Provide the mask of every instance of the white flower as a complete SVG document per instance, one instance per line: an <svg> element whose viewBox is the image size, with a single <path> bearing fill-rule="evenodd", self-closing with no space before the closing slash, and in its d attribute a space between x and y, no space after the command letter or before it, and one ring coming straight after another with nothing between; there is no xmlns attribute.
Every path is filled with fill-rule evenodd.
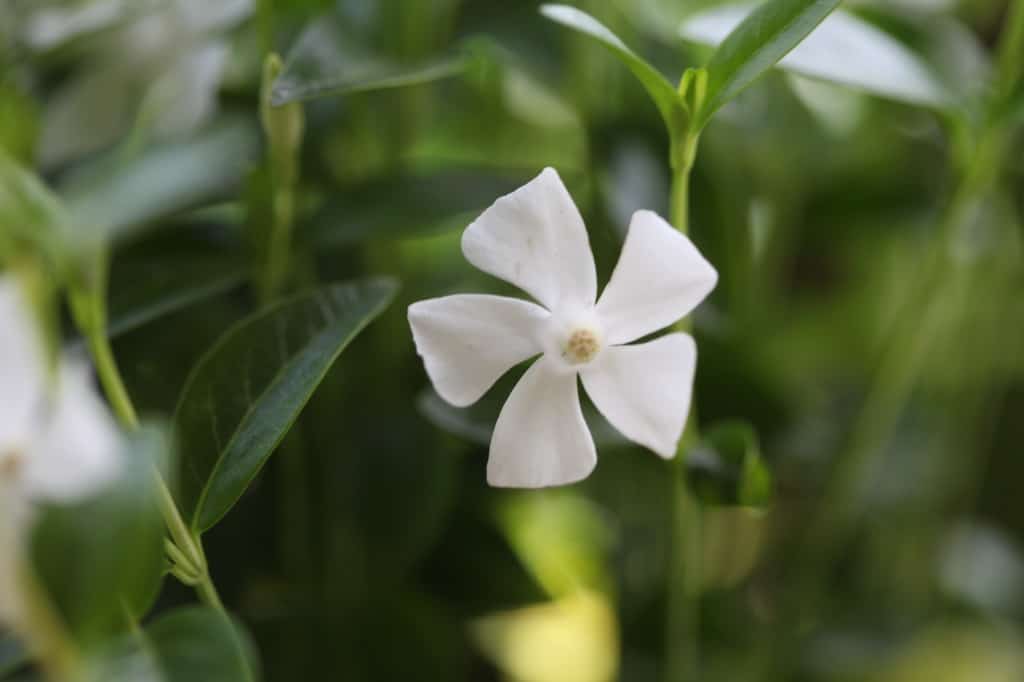
<svg viewBox="0 0 1024 682"><path fill-rule="evenodd" d="M142 4L120 0L102 0L82 7L64 8L43 7L28 17L23 31L26 40L34 49L49 49L83 32L109 29L95 36L83 68L58 89L45 106L40 138L39 161L45 167L52 167L95 152L115 142L134 122L140 107L145 108L145 117L158 139L190 133L209 119L215 110L217 93L228 62L229 47L219 35L252 13L252 0L164 0Z"/></svg>
<svg viewBox="0 0 1024 682"><path fill-rule="evenodd" d="M34 507L42 503L73 503L95 495L119 474L121 443L119 432L105 405L92 387L89 367L82 362L70 358L61 360L55 377L51 378L45 363L42 340L17 284L9 277L0 277L0 622L12 622L17 616L17 572L24 532L31 520Z"/></svg>
<svg viewBox="0 0 1024 682"><path fill-rule="evenodd" d="M718 274L687 238L650 210L634 213L618 265L598 301L595 266L583 220L555 170L548 168L524 187L500 199L465 230L462 240L463 253L475 267L518 286L541 304L492 295L456 295L414 303L408 313L417 349L438 395L459 408L475 403L509 368L540 354L515 387L499 415L491 441L487 477L492 486L541 488L585 479L596 465L596 449L580 408L577 375L597 408L623 435L666 458L673 457L688 414L696 361L696 348L691 336L675 332L642 344L626 345L670 325L690 312L714 289Z"/></svg>

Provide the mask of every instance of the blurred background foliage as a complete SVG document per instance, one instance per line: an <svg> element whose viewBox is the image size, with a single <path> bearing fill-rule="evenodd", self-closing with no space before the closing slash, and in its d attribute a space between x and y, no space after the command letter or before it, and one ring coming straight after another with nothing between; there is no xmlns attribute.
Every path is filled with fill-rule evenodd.
<svg viewBox="0 0 1024 682"><path fill-rule="evenodd" d="M632 210L668 211L667 139L659 115L633 77L600 46L541 17L534 2L479 0L169 0L146 2L4 0L0 12L0 144L9 155L44 175L76 222L113 241L109 304L115 351L133 399L143 415L172 415L190 370L230 325L258 308L272 294L367 275L393 275L402 282L398 298L336 363L269 464L232 513L205 537L212 573L228 606L253 631L266 679L602 681L658 679L663 657L671 470L649 453L628 445L592 411L601 457L596 473L584 483L552 492L498 491L486 487L484 469L490 428L515 375L500 382L479 407L454 411L431 392L407 327L404 308L412 301L458 291L509 291L468 266L459 249L460 230L482 209L550 164L560 170L587 222L602 282L608 280ZM978 682L1024 680L1024 514L1018 489L1024 477L1024 284L1020 253L1024 210L1024 89L1013 95L997 142L980 140L982 106L936 111L775 70L721 111L703 135L692 186L692 237L722 275L718 288L694 318L700 351L696 408L707 437L688 462L705 508L698 557L702 681L759 679ZM1010 6L1003 0L852 0L843 5L903 44L957 93L981 102ZM274 105L302 102L304 126L291 199L295 242L277 284L266 281L274 166L260 126L262 63L269 51L283 55L283 70L262 96ZM686 67L702 64L709 50L680 38L678 26L715 0L578 1L675 82ZM168 579L155 612L193 600L190 591Z"/></svg>

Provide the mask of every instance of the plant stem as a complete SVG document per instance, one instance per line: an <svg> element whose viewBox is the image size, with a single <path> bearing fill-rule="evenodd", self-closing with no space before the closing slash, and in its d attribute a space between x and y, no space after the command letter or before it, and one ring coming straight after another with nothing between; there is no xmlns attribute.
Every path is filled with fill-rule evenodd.
<svg viewBox="0 0 1024 682"><path fill-rule="evenodd" d="M699 636L700 616L699 607L701 559L700 520L699 502L690 492L687 481L686 453L699 438L695 408L691 408L675 458L670 464L671 486L670 490L671 528L668 557L667 607L665 641L664 682L693 682L699 679ZM670 218L673 225L684 235L688 233L689 196L689 183L696 147L696 136L687 135L681 161L673 171L670 201ZM688 318L674 325L676 330L688 332L692 326Z"/></svg>
<svg viewBox="0 0 1024 682"><path fill-rule="evenodd" d="M999 45L1000 84L1004 91L1004 95L1010 96L1024 77L1024 0L1011 0L1012 5L1008 7L1005 26Z"/></svg>
<svg viewBox="0 0 1024 682"><path fill-rule="evenodd" d="M115 361L107 335L104 331L95 332L87 331L89 348L95 364L98 375L116 416L123 425L131 430L138 428L139 422L136 412L127 391Z"/></svg>
<svg viewBox="0 0 1024 682"><path fill-rule="evenodd" d="M106 330L107 324L105 300L105 277L102 277L104 286L78 293L71 298L80 329L85 334L101 383L116 415L123 426L129 430L136 430L139 425L137 413L128 393L115 360ZM162 475L154 464L153 472L158 498L157 502L172 540L191 565L186 568L199 578L194 586L201 601L223 612L224 608L211 578L201 541L185 522Z"/></svg>

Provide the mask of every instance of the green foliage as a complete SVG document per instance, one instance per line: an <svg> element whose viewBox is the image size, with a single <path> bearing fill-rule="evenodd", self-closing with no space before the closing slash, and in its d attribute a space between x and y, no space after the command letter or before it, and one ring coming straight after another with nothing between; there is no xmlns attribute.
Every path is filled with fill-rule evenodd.
<svg viewBox="0 0 1024 682"><path fill-rule="evenodd" d="M160 144L136 154L129 149L80 170L60 187L60 192L75 223L78 238L104 243L127 236L131 230L154 224L158 219L220 199L239 187L247 166L255 158L259 143L255 128L249 121L235 120L226 122L184 143Z"/></svg>
<svg viewBox="0 0 1024 682"><path fill-rule="evenodd" d="M707 65L708 75L707 90L703 105L697 115L697 126L702 127L720 107L737 95L792 50L820 23L839 6L841 0L766 0L743 21L720 45Z"/></svg>
<svg viewBox="0 0 1024 682"><path fill-rule="evenodd" d="M669 131L676 131L686 122L686 113L681 104L678 92L660 72L635 53L617 36L606 27L591 16L576 8L565 5L548 4L541 7L541 13L548 18L596 39L625 65L641 83L657 107Z"/></svg>
<svg viewBox="0 0 1024 682"><path fill-rule="evenodd" d="M48 507L32 535L32 560L44 587L73 634L82 642L94 645L110 634L125 629L132 620L143 617L152 604L164 574L163 543L163 525L156 503L155 472L165 468L169 455L169 441L163 428L147 427L131 437L124 455L124 473L111 489L80 505Z"/></svg>
<svg viewBox="0 0 1024 682"><path fill-rule="evenodd" d="M701 445L689 455L687 466L693 476L698 493L702 500L710 504L734 504L753 507L768 507L773 497L773 478L762 457L756 432L750 424L740 421L727 421L714 424L704 432Z"/></svg>
<svg viewBox="0 0 1024 682"><path fill-rule="evenodd" d="M327 15L312 23L306 28L287 57L283 71L274 80L269 100L276 108L292 102L346 94L400 88L431 82L460 74L466 66L466 57L459 55L434 57L413 63L401 63L364 45L344 27L341 21L332 15Z"/></svg>
<svg viewBox="0 0 1024 682"><path fill-rule="evenodd" d="M390 280L371 280L325 287L273 305L232 327L196 365L183 392L175 416L175 432L182 452L178 498L182 511L196 533L208 530L234 505L288 431L331 365L355 335L375 318L393 297L397 286Z"/></svg>
<svg viewBox="0 0 1024 682"><path fill-rule="evenodd" d="M207 607L183 607L160 616L145 628L126 635L90 660L85 678L87 682L100 682L110 680L131 680L135 682L192 682L222 680L236 682L257 682L261 677L254 647L244 627L223 613Z"/></svg>

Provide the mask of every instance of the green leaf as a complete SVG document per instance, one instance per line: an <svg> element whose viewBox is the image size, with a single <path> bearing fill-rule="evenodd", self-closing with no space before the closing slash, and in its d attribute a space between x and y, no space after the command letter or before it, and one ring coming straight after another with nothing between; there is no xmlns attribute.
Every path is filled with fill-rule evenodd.
<svg viewBox="0 0 1024 682"><path fill-rule="evenodd" d="M362 45L332 16L325 16L315 21L306 28L287 57L283 71L272 84L270 101L273 106L281 106L290 102L314 99L327 96L412 86L458 75L466 68L466 58L462 55L437 57L414 63L400 63L376 53L368 47Z"/></svg>
<svg viewBox="0 0 1024 682"><path fill-rule="evenodd" d="M197 207L227 195L240 185L249 166L257 157L260 144L257 128L249 121L233 120L187 140L157 146L126 162L118 156L105 159L79 172L61 187L61 194L75 223L79 238L103 243L122 236L132 229L178 212Z"/></svg>
<svg viewBox="0 0 1024 682"><path fill-rule="evenodd" d="M687 466L699 497L706 503L762 507L769 505L773 495L773 479L762 458L756 432L750 424L742 421L725 421L716 424L706 431L701 444L688 455Z"/></svg>
<svg viewBox="0 0 1024 682"><path fill-rule="evenodd" d="M328 286L274 305L236 324L202 357L186 382L175 416L175 429L182 454L178 498L180 508L196 532L202 533L217 523L237 501L277 447L341 351L392 299L398 286L391 280L377 279Z"/></svg>
<svg viewBox="0 0 1024 682"><path fill-rule="evenodd" d="M156 500L154 465L162 467L170 448L167 434L160 428L146 427L131 436L125 454L123 475L112 487L86 502L70 506L53 506L46 509L34 530L31 545L33 562L43 584L72 633L83 643L94 643L126 626L126 614L134 618L141 617L150 605L164 575L164 525Z"/></svg>
<svg viewBox="0 0 1024 682"><path fill-rule="evenodd" d="M847 86L876 95L912 104L943 108L952 100L945 88L920 58L886 33L852 14L838 10L828 17L796 47L778 62L778 67L798 74ZM700 43L718 45L751 13L750 5L726 5L698 14L687 21L680 30L684 38Z"/></svg>
<svg viewBox="0 0 1024 682"><path fill-rule="evenodd" d="M111 294L108 335L112 338L131 332L156 320L237 288L245 282L246 276L242 269L213 263L209 269L206 264L193 262L181 271L173 272L166 268L150 267L147 277L135 279L131 286L113 287Z"/></svg>
<svg viewBox="0 0 1024 682"><path fill-rule="evenodd" d="M86 678L87 682L106 682L112 680L131 680L135 682L203 682L208 681L255 682L260 676L254 645L242 625L221 612L205 606L182 607L158 618L144 630L127 635L113 642L91 660Z"/></svg>
<svg viewBox="0 0 1024 682"><path fill-rule="evenodd" d="M793 49L840 4L841 0L767 0L744 19L723 41L707 65L708 77L707 89L703 104L697 114L697 126L702 127L719 108L738 94Z"/></svg>
<svg viewBox="0 0 1024 682"><path fill-rule="evenodd" d="M331 198L312 220L306 238L315 244L340 245L378 239L397 239L428 236L462 229L493 202L494 198L511 192L528 179L514 174L503 174L477 169L473 170L446 170L425 175L412 174L364 183L341 191ZM398 196L403 197L403 201L393 201Z"/></svg>
<svg viewBox="0 0 1024 682"><path fill-rule="evenodd" d="M677 91L665 77L654 67L635 53L614 33L590 15L574 7L557 4L547 4L541 6L540 12L547 18L594 38L615 55L639 80L657 107L669 131L674 135L686 122L686 114L680 96Z"/></svg>

